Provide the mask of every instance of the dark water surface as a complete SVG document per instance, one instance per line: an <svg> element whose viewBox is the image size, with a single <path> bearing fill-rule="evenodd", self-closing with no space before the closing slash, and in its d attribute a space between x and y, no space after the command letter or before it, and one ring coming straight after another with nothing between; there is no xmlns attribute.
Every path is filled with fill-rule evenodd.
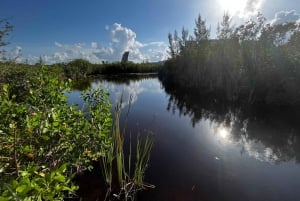
<svg viewBox="0 0 300 201"><path fill-rule="evenodd" d="M129 97L132 97L131 109L127 122L127 131L132 133L141 132L146 129L152 131L155 136L155 142L151 156L150 163L146 173L145 181L155 185L156 189L144 191L139 195L138 200L157 201L188 201L192 200L217 201L295 201L300 200L300 140L298 120L280 111L263 111L264 115L258 115L250 113L245 113L237 109L224 106L220 108L214 108L211 103L205 103L205 97L192 97L192 92L179 93L175 91L166 91L157 78L153 77L139 80L102 79L91 81L91 87L96 87L101 84L109 88L111 102L115 104L123 92L123 109L127 110ZM74 90L69 96L69 103L82 104L79 90ZM282 115L293 118L291 120Z"/></svg>

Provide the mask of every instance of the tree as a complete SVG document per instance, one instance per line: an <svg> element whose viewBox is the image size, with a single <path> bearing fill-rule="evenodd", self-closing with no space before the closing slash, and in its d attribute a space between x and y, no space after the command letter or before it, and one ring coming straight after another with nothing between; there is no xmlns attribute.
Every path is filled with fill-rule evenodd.
<svg viewBox="0 0 300 201"><path fill-rule="evenodd" d="M4 38L9 35L12 30L13 30L13 26L5 19L0 19L0 48L9 44L9 42L5 41ZM0 50L0 56L4 57L5 50L1 49Z"/></svg>
<svg viewBox="0 0 300 201"><path fill-rule="evenodd" d="M180 49L181 53L184 52L186 45L186 44L188 40L188 33L189 35L187 28L186 30L183 26L182 30L182 34L180 42L179 46L180 44Z"/></svg>
<svg viewBox="0 0 300 201"><path fill-rule="evenodd" d="M195 24L196 26L194 30L195 39L198 44L199 42L204 40L208 40L210 33L210 28L209 30L206 26L206 21L204 20L202 20L200 13L198 17L195 21Z"/></svg>
<svg viewBox="0 0 300 201"><path fill-rule="evenodd" d="M177 30L175 30L174 33L174 48L175 54L177 57L180 53L180 38L179 38Z"/></svg>
<svg viewBox="0 0 300 201"><path fill-rule="evenodd" d="M233 26L231 26L231 19L228 13L224 13L223 17L223 21L219 24L218 23L217 32L217 38L223 40L230 39L232 37L233 31Z"/></svg>
<svg viewBox="0 0 300 201"><path fill-rule="evenodd" d="M36 64L37 65L43 65L44 64L44 60L43 60L42 56L39 56L39 58Z"/></svg>
<svg viewBox="0 0 300 201"><path fill-rule="evenodd" d="M169 49L168 53L170 54L171 58L174 58L180 54L180 46L181 40L178 35L177 30L175 30L173 36L170 32L168 35L169 45Z"/></svg>
<svg viewBox="0 0 300 201"><path fill-rule="evenodd" d="M169 45L169 49L168 53L170 54L171 58L175 58L175 53L174 48L173 37L171 33L168 34Z"/></svg>

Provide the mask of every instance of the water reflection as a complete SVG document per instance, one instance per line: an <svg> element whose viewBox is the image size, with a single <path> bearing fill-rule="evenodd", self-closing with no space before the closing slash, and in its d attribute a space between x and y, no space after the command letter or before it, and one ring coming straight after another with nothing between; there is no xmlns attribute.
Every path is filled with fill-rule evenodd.
<svg viewBox="0 0 300 201"><path fill-rule="evenodd" d="M74 82L74 90L79 90L83 91L89 87L98 88L100 85L109 91L110 95L110 101L115 105L122 101L121 108L123 109L130 104L134 104L137 101L139 94L146 90L148 92L158 87L152 86L152 82L150 85L142 85L142 80L152 79L156 75L125 75L127 76L121 75L117 76L104 76L92 78L85 80L79 80Z"/></svg>
<svg viewBox="0 0 300 201"><path fill-rule="evenodd" d="M83 91L91 87L91 84L93 79L89 78L85 78L87 79L83 79L77 80L72 82L72 86L73 90Z"/></svg>
<svg viewBox="0 0 300 201"><path fill-rule="evenodd" d="M242 136L242 146L241 153L244 154L246 154L245 153L259 161L266 162L274 163L280 159L278 155L269 147L266 147L262 142L253 140L247 140L245 136Z"/></svg>
<svg viewBox="0 0 300 201"><path fill-rule="evenodd" d="M300 160L300 144L298 139L300 135L299 124L294 120L299 119L299 110L284 108L284 110L274 111L272 109L255 107L245 109L239 106L219 102L217 99L207 96L202 97L198 94L194 92L190 92L183 90L174 89L165 86L165 90L169 96L169 103L166 109L174 114L177 110L179 115L188 116L193 126L204 120L210 121L211 131L213 137L224 145L230 143L238 144L242 155L247 155L260 161L275 163L287 161L294 161L298 163Z"/></svg>
<svg viewBox="0 0 300 201"><path fill-rule="evenodd" d="M101 83L109 88L111 101L115 103L123 91L125 104L131 96L135 96L127 123L126 130L132 133L137 133L145 129L153 131L155 135L155 144L151 155L150 164L147 170L145 179L148 183L155 184L156 188L152 190L143 192L137 200L149 201L168 200L236 201L245 200L262 201L266 200L281 201L293 201L300 196L299 185L300 187L300 153L298 116L299 112L282 110L274 111L264 108L243 110L237 105L230 105L208 96L198 96L193 92L183 90L164 88L156 78L137 80L127 80L123 78L120 80L95 80L91 86L96 87ZM69 97L76 98L78 92L76 91Z"/></svg>
<svg viewBox="0 0 300 201"><path fill-rule="evenodd" d="M300 125L296 120L300 118L298 109L293 111L283 110L275 111L264 108L251 108L246 110L237 105L230 105L225 102L221 102L214 97L204 96L200 96L195 92L177 89L167 86L163 86L168 99L166 109L173 114L188 117L193 127L202 122L206 122L209 124L210 134L218 144L218 146L226 146L231 144L235 144L239 147L241 155L246 155L260 161L275 163L290 161L300 162L300 146L299 142L300 130ZM152 82L153 76L138 76L134 75L130 77L124 76L107 76L91 80L77 82L74 86L82 91L86 87L98 87L100 84L109 90L111 102L115 104L119 102L122 95L122 108L125 108L129 103L134 104L137 102L141 94L162 93L162 85L157 81ZM154 107L156 103L150 103L145 107ZM75 97L79 93L75 91ZM142 115L137 117L144 118Z"/></svg>
<svg viewBox="0 0 300 201"><path fill-rule="evenodd" d="M218 136L220 137L225 141L229 139L230 135L230 130L229 132L228 128L222 127L222 126L218 128L217 131Z"/></svg>
<svg viewBox="0 0 300 201"><path fill-rule="evenodd" d="M144 91L145 90L141 83L137 81L132 81L125 85L117 85L107 81L105 81L101 83L105 88L109 89L110 93L110 98L112 103L116 104L121 101L122 101L121 106L122 109L126 108L124 107L130 104L134 104L137 100L138 99L138 95Z"/></svg>

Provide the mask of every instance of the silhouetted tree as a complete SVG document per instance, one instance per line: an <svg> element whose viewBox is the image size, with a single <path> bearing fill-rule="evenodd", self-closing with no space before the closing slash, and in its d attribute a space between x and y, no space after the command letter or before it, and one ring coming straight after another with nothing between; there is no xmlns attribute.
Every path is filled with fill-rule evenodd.
<svg viewBox="0 0 300 201"><path fill-rule="evenodd" d="M0 48L9 44L10 43L4 40L6 36L8 36L13 29L13 26L5 19L0 19ZM1 49L0 50L0 56L3 57L4 57L5 50Z"/></svg>
<svg viewBox="0 0 300 201"><path fill-rule="evenodd" d="M222 20L218 26L217 33L217 39L209 39L210 28L209 30L200 14L195 21L194 37L188 36L188 31L183 28L181 33L181 37L178 36L177 31L168 35L171 60L167 61L164 70L164 80L171 84L194 90L213 94L228 101L234 101L238 100L252 104L258 103L287 104L300 104L300 26L296 23L288 23L276 25L270 24L266 24L266 19L259 13L256 19L252 18L245 23L235 28L231 24L231 20L229 14L225 13Z"/></svg>
<svg viewBox="0 0 300 201"><path fill-rule="evenodd" d="M171 58L175 58L175 53L174 48L173 37L171 33L168 34L169 47L169 51L168 52Z"/></svg>
<svg viewBox="0 0 300 201"><path fill-rule="evenodd" d="M195 24L196 26L194 30L195 39L198 44L199 42L204 40L208 40L210 35L210 28L209 30L206 26L206 22L204 19L203 21L200 14L199 14L197 19L195 20Z"/></svg>
<svg viewBox="0 0 300 201"><path fill-rule="evenodd" d="M218 23L217 32L217 38L223 40L230 39L232 36L234 28L231 24L231 19L228 13L224 13L222 22L219 25Z"/></svg>

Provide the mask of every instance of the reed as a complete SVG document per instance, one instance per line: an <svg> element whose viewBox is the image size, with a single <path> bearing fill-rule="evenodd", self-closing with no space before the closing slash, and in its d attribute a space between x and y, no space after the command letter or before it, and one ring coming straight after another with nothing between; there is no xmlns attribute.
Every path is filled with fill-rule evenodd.
<svg viewBox="0 0 300 201"><path fill-rule="evenodd" d="M109 200L113 198L117 198L119 200L134 200L138 191L148 188L154 188L154 186L144 183L144 176L149 163L151 152L153 145L153 139L148 133L144 141L140 133L137 135L136 144L134 145L130 134L129 153L125 155L124 145L124 141L126 130L126 122L130 109L129 105L124 126L120 126L120 122L122 106L122 95L120 100L115 109L114 122L112 132L112 144L106 154L100 162L102 163L103 171L104 177L108 186L107 192L105 200ZM117 185L119 189L113 189ZM136 147L134 152L133 147Z"/></svg>

